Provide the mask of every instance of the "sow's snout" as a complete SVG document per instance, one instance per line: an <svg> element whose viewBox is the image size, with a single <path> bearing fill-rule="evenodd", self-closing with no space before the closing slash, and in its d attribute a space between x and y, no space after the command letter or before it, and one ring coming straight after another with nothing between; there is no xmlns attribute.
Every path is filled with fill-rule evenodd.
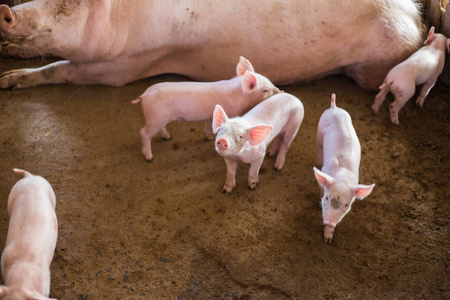
<svg viewBox="0 0 450 300"><path fill-rule="evenodd" d="M12 13L10 9L7 5L0 5L0 31L3 32L8 32L11 28L13 25L15 21Z"/></svg>

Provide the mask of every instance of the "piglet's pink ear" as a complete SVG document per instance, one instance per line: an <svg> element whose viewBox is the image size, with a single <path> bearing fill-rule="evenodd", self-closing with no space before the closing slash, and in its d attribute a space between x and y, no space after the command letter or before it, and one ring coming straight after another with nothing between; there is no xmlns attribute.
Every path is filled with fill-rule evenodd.
<svg viewBox="0 0 450 300"><path fill-rule="evenodd" d="M240 59L236 69L237 76L241 76L245 74L246 71L249 71L254 72L254 69L252 65L249 60L248 60L242 56L240 56Z"/></svg>
<svg viewBox="0 0 450 300"><path fill-rule="evenodd" d="M212 126L213 132L215 135L218 131L220 126L228 120L228 118L225 112L221 106L217 104L215 107L215 109L213 115Z"/></svg>
<svg viewBox="0 0 450 300"><path fill-rule="evenodd" d="M250 71L246 71L242 79L242 88L243 92L248 94L252 92L257 87L258 83L255 73L254 73Z"/></svg>
<svg viewBox="0 0 450 300"><path fill-rule="evenodd" d="M372 191L375 185L376 184L371 184L373 185L359 185L355 186L352 190L357 199L362 200L369 195Z"/></svg>
<svg viewBox="0 0 450 300"><path fill-rule="evenodd" d="M250 129L249 136L249 142L251 146L255 146L259 144L266 139L272 128L271 126L264 125L260 125L254 127Z"/></svg>
<svg viewBox="0 0 450 300"><path fill-rule="evenodd" d="M313 170L315 174L316 179L321 186L325 188L329 188L335 182L334 178L327 174L319 170L315 167L314 166Z"/></svg>
<svg viewBox="0 0 450 300"><path fill-rule="evenodd" d="M425 45L432 42L434 40L435 36L435 28L436 27L432 26L429 31L428 37L427 38L425 42L424 43Z"/></svg>

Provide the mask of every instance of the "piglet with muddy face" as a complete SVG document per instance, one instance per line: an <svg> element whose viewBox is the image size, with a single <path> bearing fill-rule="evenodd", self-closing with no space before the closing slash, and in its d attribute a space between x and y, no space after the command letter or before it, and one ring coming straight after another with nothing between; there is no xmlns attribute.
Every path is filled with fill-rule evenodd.
<svg viewBox="0 0 450 300"><path fill-rule="evenodd" d="M48 298L50 291L50 264L52 260L57 240L58 225L55 210L56 198L53 190L48 181L42 177L33 175L26 171L14 168L14 172L25 176L15 184L10 193L8 201L8 211L10 218L6 244L1 259L1 272L6 286L0 286L0 299L25 299L29 300L34 299L44 300Z"/></svg>
<svg viewBox="0 0 450 300"><path fill-rule="evenodd" d="M344 110L336 106L335 95L333 94L330 108L323 113L319 121L317 136L318 154L317 159L318 165L323 165L321 170L314 167L315 176L319 184L323 191L322 204L323 224L325 225L324 232L324 238L325 242L331 243L336 225L339 223L350 210L355 199L363 199L371 193L375 185L366 185L358 184L359 180L359 168L361 156L361 147L355 130L352 124L350 115Z"/></svg>
<svg viewBox="0 0 450 300"><path fill-rule="evenodd" d="M417 85L422 85L419 96L416 101L417 106L422 107L426 97L436 82L444 67L446 52L450 52L450 40L443 35L435 32L435 28L431 27L427 38L425 42L425 46L414 53L406 60L399 64L389 71L383 83L380 87L380 91L376 96L372 109L377 114L388 93L391 92L395 97L395 101L390 104L390 117L393 124L398 125L399 121L398 114L400 110L413 96Z"/></svg>
<svg viewBox="0 0 450 300"><path fill-rule="evenodd" d="M279 93L269 98L257 105L242 117L229 118L222 107L216 104L213 117L213 132L217 134L215 144L215 148L219 155L224 157L227 169L226 181L222 191L226 194L230 193L236 185L235 180L235 176L239 160L250 164L248 180L248 187L253 190L257 185L259 181L258 173L264 158L268 144L276 137L279 136L268 153L269 156L277 156L274 167L277 171L283 168L289 147L296 135L304 117L304 109L301 101L293 95L286 93Z"/></svg>

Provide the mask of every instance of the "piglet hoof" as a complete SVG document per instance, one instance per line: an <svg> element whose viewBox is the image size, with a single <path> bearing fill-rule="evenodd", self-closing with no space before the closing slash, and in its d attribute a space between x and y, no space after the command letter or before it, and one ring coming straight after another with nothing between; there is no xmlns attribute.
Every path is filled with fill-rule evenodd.
<svg viewBox="0 0 450 300"><path fill-rule="evenodd" d="M372 111L374 114L378 114L379 110L379 107L374 104L371 106Z"/></svg>
<svg viewBox="0 0 450 300"><path fill-rule="evenodd" d="M222 192L224 195L228 195L232 192L233 188L233 186L225 184L222 190Z"/></svg>
<svg viewBox="0 0 450 300"><path fill-rule="evenodd" d="M424 100L426 99L420 100L422 99L417 99L416 102L416 106L420 108L422 108L424 104Z"/></svg>
<svg viewBox="0 0 450 300"><path fill-rule="evenodd" d="M144 153L144 157L147 162L152 162L153 160L153 155L148 155Z"/></svg>
<svg viewBox="0 0 450 300"><path fill-rule="evenodd" d="M398 118L391 118L391 122L395 125L399 125L400 123Z"/></svg>
<svg viewBox="0 0 450 300"><path fill-rule="evenodd" d="M172 137L171 136L165 127L160 130L160 136L163 138L161 139L167 140L171 140Z"/></svg>
<svg viewBox="0 0 450 300"><path fill-rule="evenodd" d="M269 157L274 157L277 153L277 152L273 150L273 148L265 154Z"/></svg>
<svg viewBox="0 0 450 300"><path fill-rule="evenodd" d="M283 168L284 164L284 160L283 162L276 161L276 163L274 165L274 169L275 171L279 171Z"/></svg>
<svg viewBox="0 0 450 300"><path fill-rule="evenodd" d="M254 190L255 190L258 184L258 182L249 182L248 187L249 189L253 191Z"/></svg>
<svg viewBox="0 0 450 300"><path fill-rule="evenodd" d="M326 225L324 229L324 233L323 237L325 242L327 243L331 243L333 236L335 228L336 227L327 226Z"/></svg>

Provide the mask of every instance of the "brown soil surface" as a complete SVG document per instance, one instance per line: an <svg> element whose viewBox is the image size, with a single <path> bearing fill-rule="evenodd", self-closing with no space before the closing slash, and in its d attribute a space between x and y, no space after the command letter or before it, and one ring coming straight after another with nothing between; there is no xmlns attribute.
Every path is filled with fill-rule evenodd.
<svg viewBox="0 0 450 300"><path fill-rule="evenodd" d="M52 265L51 297L62 299L352 299L450 299L449 268L449 183L450 89L440 83L433 89L420 110L412 99L400 112L400 126L393 126L389 120L388 99L375 117L370 108L376 93L361 89L345 76L333 76L306 84L283 87L285 91L298 96L305 106L305 119L288 153L284 169L278 172L273 170L274 159L267 157L263 163L258 189L251 191L246 187L248 166L240 163L234 191L228 197L221 193L226 171L224 161L214 150L213 142L203 140L203 123L172 123L167 127L173 138L169 142L157 137L153 140L154 161L148 164L141 155L139 131L144 122L141 106L129 104L149 86L160 81L187 80L177 76L161 76L136 82L120 88L97 86L46 86L16 91L0 91L0 249L4 247L8 228L7 201L10 190L19 177L10 170L17 167L45 177L53 185L57 198L56 211L59 223L59 237ZM350 112L362 146L360 182L366 184L377 183L373 193L363 201L356 201L351 211L337 227L332 244L323 242L319 187L312 172L316 155L316 128L321 113L330 106L330 93L337 93L337 105ZM16 61L0 58L0 72L15 68L41 65L48 62L39 60Z"/></svg>

